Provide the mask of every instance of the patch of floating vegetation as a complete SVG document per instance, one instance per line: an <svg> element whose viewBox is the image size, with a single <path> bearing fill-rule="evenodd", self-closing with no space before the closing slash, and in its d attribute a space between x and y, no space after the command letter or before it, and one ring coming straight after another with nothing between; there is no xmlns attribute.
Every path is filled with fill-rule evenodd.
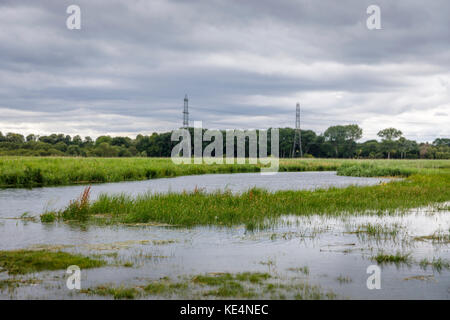
<svg viewBox="0 0 450 320"><path fill-rule="evenodd" d="M390 224L392 225L384 224L380 224L367 223L365 224L359 225L355 231L349 231L345 233L360 235L365 235L379 239L395 239L398 235L400 231L401 227L399 224Z"/></svg>
<svg viewBox="0 0 450 320"><path fill-rule="evenodd" d="M341 253L348 254L355 251L362 251L366 250L362 247L356 247L356 243L345 243L341 244L329 244L324 246L319 250L322 252L339 252ZM336 249L324 249L326 248L338 248Z"/></svg>
<svg viewBox="0 0 450 320"><path fill-rule="evenodd" d="M293 268L289 268L286 270L293 272L301 273L305 275L309 275L310 271L308 266L305 266L301 267Z"/></svg>
<svg viewBox="0 0 450 320"><path fill-rule="evenodd" d="M449 244L450 242L450 233L436 232L430 235L414 237L414 240L419 241L430 241L435 244Z"/></svg>
<svg viewBox="0 0 450 320"><path fill-rule="evenodd" d="M433 268L432 269L437 271L440 272L444 269L448 270L449 268L450 270L450 262L445 260L441 258L434 258L431 260L425 258L420 261L420 266L425 270L429 267Z"/></svg>
<svg viewBox="0 0 450 320"><path fill-rule="evenodd" d="M46 250L16 250L12 251L0 251L0 271L6 271L11 275L31 273L49 270L56 270L65 269L71 265L78 265L81 269L96 268L106 265L103 260L95 259L78 254L72 254L67 252L59 251L55 252Z"/></svg>
<svg viewBox="0 0 450 320"><path fill-rule="evenodd" d="M184 282L180 282L176 283L171 282L169 278L166 277L159 281L152 282L145 286L144 289L145 293L156 296L159 295L168 295L172 294L176 292L185 291L188 287L188 283Z"/></svg>
<svg viewBox="0 0 450 320"><path fill-rule="evenodd" d="M126 262L122 264L124 265L121 266L125 267L130 268L134 266L134 263L129 261Z"/></svg>
<svg viewBox="0 0 450 320"><path fill-rule="evenodd" d="M67 248L80 247L88 250L105 251L110 251L114 250L127 249L133 246L138 245L154 245L156 246L172 244L177 242L177 240L169 239L164 240L134 240L120 241L109 243L96 243L90 244L68 245L63 245L55 244L57 245L38 244L30 246L26 249L31 250L51 250L49 251L61 250Z"/></svg>
<svg viewBox="0 0 450 320"><path fill-rule="evenodd" d="M82 245L86 248L92 250L100 250L98 251L107 250L114 250L127 249L133 246L138 245L164 245L173 243L177 242L174 240L130 240L126 241L121 241L110 243L88 244Z"/></svg>
<svg viewBox="0 0 450 320"><path fill-rule="evenodd" d="M241 284L244 282L249 282L252 284L259 284L271 277L268 273L257 273L243 272L235 275L228 273L209 275L200 275L193 278L192 282L202 285L210 286L215 288L204 293L205 296L213 296L225 298L225 297L242 298L255 298L257 294L255 289Z"/></svg>
<svg viewBox="0 0 450 320"><path fill-rule="evenodd" d="M2 291L6 289L10 290L14 290L20 286L28 286L37 285L42 283L42 280L36 279L25 279L11 278L9 279L4 279L0 280L0 291Z"/></svg>
<svg viewBox="0 0 450 320"><path fill-rule="evenodd" d="M240 273L234 275L229 273L221 273L209 275L203 275L195 276L192 280L193 282L202 284L211 285L218 285L224 282L229 281L235 280L240 281L248 281L252 283L260 283L265 280L271 277L269 273L257 273L246 272Z"/></svg>
<svg viewBox="0 0 450 320"><path fill-rule="evenodd" d="M405 253L397 252L395 255L387 254L381 252L375 256L372 256L371 259L375 261L379 264L385 264L389 263L400 264L409 264L411 261L411 254L409 253L403 254Z"/></svg>
<svg viewBox="0 0 450 320"><path fill-rule="evenodd" d="M274 283L269 281L276 280L270 274L257 272L244 272L235 274L229 273L213 273L197 275L192 277L185 277L182 281L174 282L167 277L142 285L134 287L127 287L101 286L94 288L81 290L80 292L86 294L104 296L109 296L115 299L131 299L160 296L165 298L172 297L187 297L190 299L204 299L205 297L218 298L236 298L243 299L262 298L269 297L273 299L286 299L288 296L296 299L334 299L338 296L331 292L324 293L319 286L314 286L304 282L285 284L278 282Z"/></svg>
<svg viewBox="0 0 450 320"><path fill-rule="evenodd" d="M347 276L340 275L335 279L341 284L346 284L352 282L352 279L351 278Z"/></svg>
<svg viewBox="0 0 450 320"><path fill-rule="evenodd" d="M301 239L308 238L315 239L318 235L322 234L331 230L332 229L328 226L312 226L300 231L290 231L278 233L272 233L270 236L270 240L274 241L275 240L280 239L284 240Z"/></svg>
<svg viewBox="0 0 450 320"><path fill-rule="evenodd" d="M436 281L434 277L434 275L417 275L415 276L407 277L402 280L408 281L413 280L430 281Z"/></svg>
<svg viewBox="0 0 450 320"><path fill-rule="evenodd" d="M272 299L278 299L283 300L291 297L296 300L329 300L336 299L339 297L334 293L330 291L325 292L318 286L312 285L305 282L291 284L271 283L266 285L263 292L270 295L268 296Z"/></svg>
<svg viewBox="0 0 450 320"><path fill-rule="evenodd" d="M264 260L259 262L259 264L268 266L270 268L275 266L276 264L275 260L270 258L266 260Z"/></svg>
<svg viewBox="0 0 450 320"><path fill-rule="evenodd" d="M81 291L79 292L90 295L105 296L111 296L115 299L135 299L140 293L140 291L136 288L131 288L120 286L122 287L103 286L99 286L97 287L91 290L91 288L79 290Z"/></svg>
<svg viewBox="0 0 450 320"><path fill-rule="evenodd" d="M450 204L446 203L444 204L439 204L435 206L435 210L440 211L450 211Z"/></svg>

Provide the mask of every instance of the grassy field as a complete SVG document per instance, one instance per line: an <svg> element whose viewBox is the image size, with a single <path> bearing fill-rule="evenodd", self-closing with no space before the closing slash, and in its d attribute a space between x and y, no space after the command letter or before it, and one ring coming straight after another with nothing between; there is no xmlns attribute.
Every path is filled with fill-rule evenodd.
<svg viewBox="0 0 450 320"><path fill-rule="evenodd" d="M233 194L229 192L204 193L200 191L178 194L146 194L133 198L125 194L113 195L101 195L95 202L89 202L89 189L77 200L72 202L64 209L58 212L47 212L40 219L45 222L50 222L56 219L69 220L80 220L99 219L115 223L144 223L155 222L183 226L210 225L229 226L245 224L248 229L261 228L270 225L283 215L342 214L352 214L370 211L374 213L384 213L450 201L450 172L447 161L404 161L387 161L365 162L330 160L331 164L339 165L338 170L343 174L353 176L395 175L404 177L404 179L380 185L363 187L332 188L312 191L281 191L272 193L259 189L253 189L241 194ZM302 163L303 160L295 160L289 163ZM318 159L316 163L322 163Z"/></svg>
<svg viewBox="0 0 450 320"><path fill-rule="evenodd" d="M85 184L139 180L187 175L214 173L260 172L260 165L175 165L169 158L81 158L59 157L0 157L0 188L51 186L77 184ZM450 160L358 160L336 159L281 159L279 171L313 171L336 170L341 167L341 174L349 174L345 171L351 171L353 175L366 176L372 175L387 176L401 175L405 176L426 169L430 171L450 168ZM355 166L360 169L357 173Z"/></svg>

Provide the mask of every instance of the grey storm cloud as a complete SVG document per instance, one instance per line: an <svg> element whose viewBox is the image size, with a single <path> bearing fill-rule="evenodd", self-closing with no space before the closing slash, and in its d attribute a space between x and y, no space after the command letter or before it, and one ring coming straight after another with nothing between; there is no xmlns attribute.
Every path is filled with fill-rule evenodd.
<svg viewBox="0 0 450 320"><path fill-rule="evenodd" d="M450 106L450 3L446 0L437 0L430 3L416 0L336 1L202 0L198 1L150 0L4 1L0 1L0 131L46 134L52 132L87 135L114 134L134 135L177 128L181 125L183 96L189 94L191 120L202 120L205 127L223 128L236 127L257 128L294 126L295 102L301 101L303 128L323 132L328 126L347 123L358 123L364 130L364 139L374 138L378 130L386 126L398 127L409 138L425 141L450 134L448 129ZM381 8L382 30L368 30L366 8L375 3ZM81 7L81 30L66 29L67 8L71 3Z"/></svg>

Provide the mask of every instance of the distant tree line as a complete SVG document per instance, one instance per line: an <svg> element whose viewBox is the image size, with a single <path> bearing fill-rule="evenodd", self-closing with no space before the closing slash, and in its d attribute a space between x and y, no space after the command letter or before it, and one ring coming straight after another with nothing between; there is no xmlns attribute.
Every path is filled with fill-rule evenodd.
<svg viewBox="0 0 450 320"><path fill-rule="evenodd" d="M124 137L99 136L95 141L89 137L72 136L61 134L54 134L42 136L31 134L26 136L16 133L4 133L0 132L0 155L43 156L70 156L93 157L170 157L172 149L178 142L171 142L171 132L155 133L149 136L137 135L135 139ZM394 128L386 128L378 133L380 140L369 140L361 143L357 142L362 136L362 129L357 125L340 125L329 127L324 133L318 135L312 130L301 130L303 157L338 158L380 158L413 159L419 158L430 159L450 159L450 138L439 138L430 143L420 143L404 138L402 132ZM279 153L281 158L288 158L292 156L293 141L295 134L295 129L289 128L279 128ZM300 155L299 148L294 153L296 157ZM246 143L246 151L248 155L248 143ZM211 142L204 142L204 147ZM193 137L193 129L190 127L191 133ZM226 138L223 142L225 148Z"/></svg>

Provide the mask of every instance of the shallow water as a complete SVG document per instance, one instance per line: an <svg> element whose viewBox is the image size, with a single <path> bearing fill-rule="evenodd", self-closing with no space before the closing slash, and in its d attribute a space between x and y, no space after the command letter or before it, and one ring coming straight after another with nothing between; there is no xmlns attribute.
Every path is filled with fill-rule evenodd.
<svg viewBox="0 0 450 320"><path fill-rule="evenodd" d="M0 219L0 250L54 246L70 252L80 252L87 255L117 253L117 257L110 259L111 265L98 269L82 270L82 288L90 288L106 284L129 286L138 286L167 276L173 279L214 272L268 272L280 283L306 282L336 293L339 298L378 299L450 299L450 273L448 269L438 270L430 268L424 269L419 264L419 260L438 258L449 261L450 255L448 243L414 240L419 236L426 236L437 232L448 234L450 227L450 211L430 208L415 209L403 214L374 216L369 215L330 217L320 216L300 217L286 216L273 229L249 232L243 225L232 228L200 227L192 228L176 228L156 226L94 226L72 225L64 223L44 224L38 222L8 219ZM239 174L228 179L222 174L218 180L229 183L228 188L234 191L245 190L257 181L270 184L271 190L293 188L313 188L329 186L332 180L354 184L356 180L338 177L331 173L296 173L280 174L279 180L253 174ZM13 290L0 290L0 299L12 298L87 299L92 297L66 288L65 270L44 272L23 277L39 279L44 282L34 285L23 285ZM370 258L381 251L392 254L399 252L411 254L411 262L407 264L389 264L381 266L381 290L368 290L366 283L369 276L366 272L368 266L377 264ZM166 186L158 190L179 190L196 187L186 181L196 181L198 187L205 187L208 192L219 188L221 184L209 176L153 180L157 186ZM15 211L5 210L6 196L2 195L2 217L17 216L24 211L18 195L29 193L74 188L70 193L76 196L83 187L65 187L28 190L4 190L0 192L14 192ZM384 230L395 229L397 233L375 236L353 233L366 223L383 226ZM118 185L129 186L135 183L122 183L111 185L94 185L94 191L97 187L106 188L113 192L130 190L119 190ZM136 183L139 187L131 192L146 191L145 182ZM308 274L291 270L306 266L310 269ZM363 183L378 183L380 179L362 179ZM122 267L123 262L133 262L133 268ZM40 203L29 207L39 212ZM9 278L5 272L0 274L0 279Z"/></svg>

